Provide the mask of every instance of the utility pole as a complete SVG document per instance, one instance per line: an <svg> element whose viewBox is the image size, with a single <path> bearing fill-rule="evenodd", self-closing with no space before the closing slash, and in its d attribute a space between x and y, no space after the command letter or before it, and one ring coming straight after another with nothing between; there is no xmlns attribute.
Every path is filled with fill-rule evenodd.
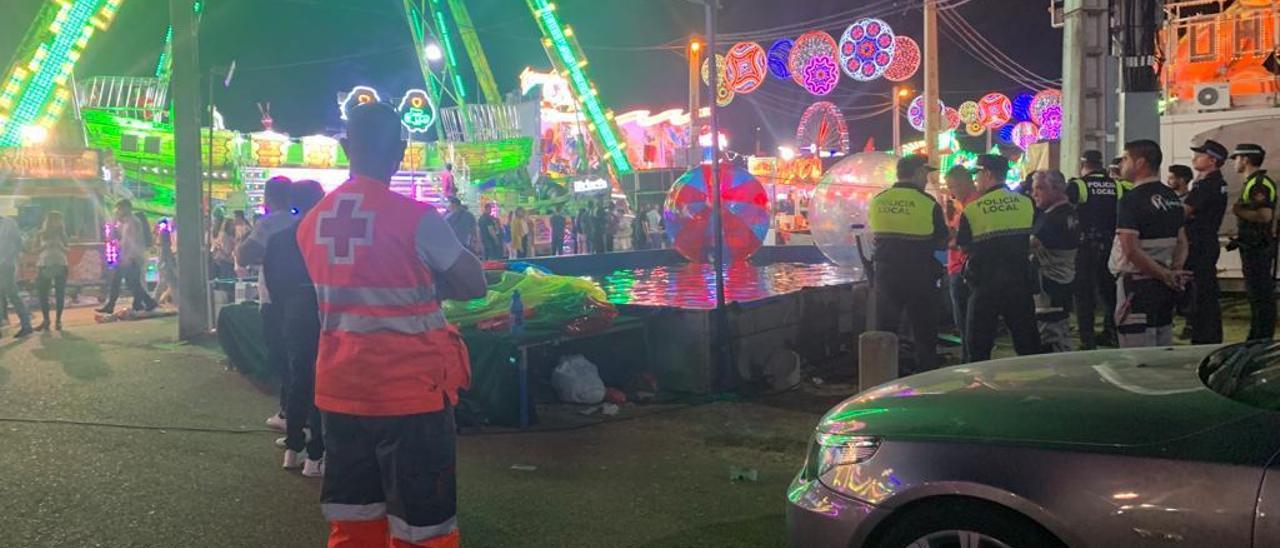
<svg viewBox="0 0 1280 548"><path fill-rule="evenodd" d="M1108 0L1066 0L1064 9L1063 60L1063 125L1060 146L1060 166L1077 166L1084 150L1097 150L1106 152L1107 114L1108 47L1110 39L1108 25Z"/></svg>
<svg viewBox="0 0 1280 548"><path fill-rule="evenodd" d="M698 37L694 36L691 40L688 48L689 68L689 111L690 120L689 125L690 136L687 154L687 164L690 169L701 163L698 156L699 150L698 141L698 112L700 108L700 92L701 88L700 77L701 55L702 45Z"/></svg>
<svg viewBox="0 0 1280 548"><path fill-rule="evenodd" d="M181 266L178 286L179 304L179 339L190 340L206 335L210 329L208 318L208 286L202 272L207 250L203 244L206 230L201 181L200 120L201 116L200 75L197 52L197 31L195 19L195 0L169 0L170 19L173 30L173 69L171 83L174 115L176 212L176 223L178 234L178 261Z"/></svg>
<svg viewBox="0 0 1280 548"><path fill-rule="evenodd" d="M925 153L928 157L929 165L936 168L940 165L937 153L938 147L938 133L941 126L941 113L937 107L940 100L938 54L937 11L937 0L926 0L924 4L924 48L925 88L924 97L925 121Z"/></svg>

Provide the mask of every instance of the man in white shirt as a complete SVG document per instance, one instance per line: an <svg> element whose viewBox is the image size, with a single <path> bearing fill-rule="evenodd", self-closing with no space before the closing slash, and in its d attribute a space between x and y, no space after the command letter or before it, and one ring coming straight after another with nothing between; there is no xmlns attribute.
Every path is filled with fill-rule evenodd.
<svg viewBox="0 0 1280 548"><path fill-rule="evenodd" d="M133 296L133 311L150 311L155 309L158 305L146 291L143 279L144 263L146 259L146 236L143 232L147 230L134 214L130 200L122 199L116 204L116 216L119 247L116 267L125 284ZM106 304L97 311L107 314L112 314L120 289L119 282L113 279Z"/></svg>
<svg viewBox="0 0 1280 548"><path fill-rule="evenodd" d="M20 320L20 330L15 334L15 338L25 337L33 333L29 312L19 296L16 280L18 263L22 249L21 233L15 220L11 217L12 211L0 211L0 297L7 301L15 310Z"/></svg>
<svg viewBox="0 0 1280 548"><path fill-rule="evenodd" d="M254 225L247 238L240 243L235 252L237 264L242 267L259 266L263 264L267 243L272 236L289 228L296 220L289 207L289 196L290 180L283 177L273 177L264 184L264 196L268 214ZM267 365L281 375L280 402L280 411L266 420L268 426L283 432L287 425L284 411L287 407L288 387L291 383L285 342L283 310L272 305L264 275L259 281L257 288L261 305L260 311L263 323L264 339L267 349Z"/></svg>

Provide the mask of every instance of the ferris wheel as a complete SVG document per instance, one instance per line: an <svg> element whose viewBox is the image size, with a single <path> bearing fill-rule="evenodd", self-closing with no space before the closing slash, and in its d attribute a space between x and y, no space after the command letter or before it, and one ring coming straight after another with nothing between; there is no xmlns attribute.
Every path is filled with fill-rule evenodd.
<svg viewBox="0 0 1280 548"><path fill-rule="evenodd" d="M809 106L803 114L797 127L796 140L799 150L817 156L834 156L845 155L850 152L849 136L844 115L832 102L821 101Z"/></svg>

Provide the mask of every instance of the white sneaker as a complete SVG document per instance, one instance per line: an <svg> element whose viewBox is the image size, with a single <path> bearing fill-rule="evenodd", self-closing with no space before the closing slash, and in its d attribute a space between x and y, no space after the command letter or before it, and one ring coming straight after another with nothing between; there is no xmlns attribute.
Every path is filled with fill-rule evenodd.
<svg viewBox="0 0 1280 548"><path fill-rule="evenodd" d="M303 476L316 478L323 477L325 467L323 458L316 460L308 459L305 460L305 464L302 473Z"/></svg>
<svg viewBox="0 0 1280 548"><path fill-rule="evenodd" d="M275 439L275 445L279 448L283 449L287 449L286 441L288 437L283 436Z"/></svg>
<svg viewBox="0 0 1280 548"><path fill-rule="evenodd" d="M280 414L278 413L267 418L265 422L268 428L280 432L285 432L287 424L286 419Z"/></svg>
<svg viewBox="0 0 1280 548"><path fill-rule="evenodd" d="M301 453L291 450L286 450L283 459L282 468L289 470L296 469L302 466L304 458Z"/></svg>

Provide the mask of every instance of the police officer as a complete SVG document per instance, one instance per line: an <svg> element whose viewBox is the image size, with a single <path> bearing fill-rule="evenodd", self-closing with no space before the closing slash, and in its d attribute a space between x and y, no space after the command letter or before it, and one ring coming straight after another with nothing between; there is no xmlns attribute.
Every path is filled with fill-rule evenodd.
<svg viewBox="0 0 1280 548"><path fill-rule="evenodd" d="M1274 301L1276 245L1274 214L1277 197L1277 190L1274 182L1261 167L1266 155L1265 150L1257 144L1239 144L1230 156L1234 161L1237 172L1245 177L1241 197L1233 206L1233 214L1238 218L1238 235L1235 244L1240 250L1244 277L1251 310L1251 324L1248 340L1273 339L1276 320L1276 305Z"/></svg>
<svg viewBox="0 0 1280 548"><path fill-rule="evenodd" d="M1018 355L1035 354L1041 349L1036 326L1032 276L1029 262L1030 236L1035 216L1035 209L1031 199L1005 188L1004 183L1010 165L1005 158L993 155L978 156L976 180L982 195L964 210L957 233L957 243L970 256L966 268L966 279L971 289L965 338L967 354L971 360L980 361L990 359L997 332L997 322L1002 316L1013 340Z"/></svg>
<svg viewBox="0 0 1280 548"><path fill-rule="evenodd" d="M1103 344L1114 345L1116 340L1114 318L1111 312L1115 307L1115 279L1107 267L1115 231L1117 203L1123 191L1118 182L1108 175L1101 151L1089 150L1081 157L1080 176L1069 181L1068 198L1075 204L1080 228L1081 240L1076 259L1076 293L1075 300L1081 347L1086 350L1098 347L1098 338L1094 331L1095 315L1099 294L1102 299L1104 314Z"/></svg>
<svg viewBox="0 0 1280 548"><path fill-rule="evenodd" d="M1139 140L1126 143L1122 171L1123 177L1136 183L1135 187L1125 193L1119 204L1114 249L1109 264L1111 271L1118 275L1118 301L1116 313L1121 347L1167 346L1172 344L1172 321L1177 295L1183 288L1188 273L1183 271L1187 250L1182 203L1174 192L1160 181L1162 154L1158 144L1149 140Z"/></svg>
<svg viewBox="0 0 1280 548"><path fill-rule="evenodd" d="M874 278L877 328L884 330L894 330L904 310L911 324L916 359L915 368L917 372L933 369L937 364L936 345L940 306L939 282L943 273L942 265L935 259L934 253L945 247L948 233L943 210L934 198L924 191L931 168L925 156L909 155L898 161L897 168L899 181L871 199L869 215L870 228L876 239L874 262Z"/></svg>
<svg viewBox="0 0 1280 548"><path fill-rule="evenodd" d="M1187 234L1189 251L1186 267L1192 277L1192 298L1187 319L1190 327L1191 344L1215 344L1223 341L1219 284L1217 278L1217 264L1220 252L1219 232L1227 203L1227 184L1220 170L1227 158L1228 152L1225 146L1213 140L1206 140L1202 145L1191 149L1195 153L1191 167L1199 174L1183 201L1187 219L1185 229Z"/></svg>

